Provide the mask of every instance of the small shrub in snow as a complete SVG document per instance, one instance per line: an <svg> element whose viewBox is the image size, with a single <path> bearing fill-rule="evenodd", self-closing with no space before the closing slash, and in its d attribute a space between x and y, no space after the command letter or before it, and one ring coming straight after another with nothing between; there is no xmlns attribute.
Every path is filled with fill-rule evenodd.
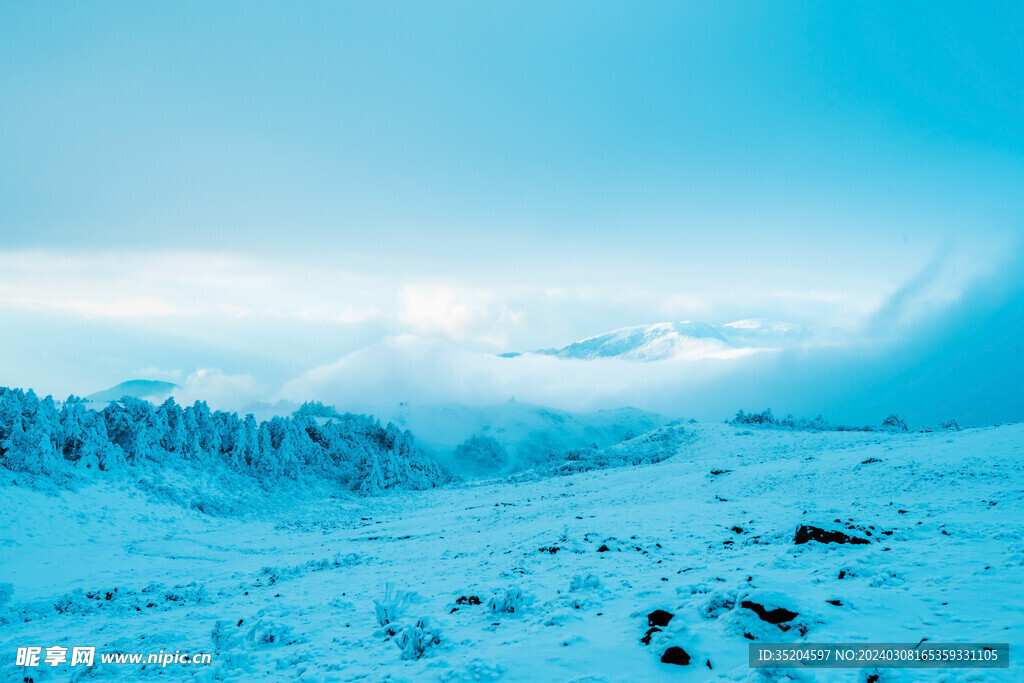
<svg viewBox="0 0 1024 683"><path fill-rule="evenodd" d="M898 432L907 432L908 428L904 420L895 414L891 414L883 420L882 427L884 430Z"/></svg>
<svg viewBox="0 0 1024 683"><path fill-rule="evenodd" d="M414 593L397 589L390 583L386 583L383 597L374 601L376 618L380 626L384 627L395 622L401 618L413 601Z"/></svg>
<svg viewBox="0 0 1024 683"><path fill-rule="evenodd" d="M281 623L261 619L254 623L247 632L245 636L245 643L248 649L254 650L280 646L295 642L291 634L291 628Z"/></svg>
<svg viewBox="0 0 1024 683"><path fill-rule="evenodd" d="M214 653L220 654L227 651L241 646L243 638L239 631L241 627L242 620L239 620L238 624L224 620L218 620L215 624L210 634Z"/></svg>
<svg viewBox="0 0 1024 683"><path fill-rule="evenodd" d="M440 630L425 617L419 619L413 624L400 629L395 638L395 643L402 652L401 656L402 660L417 660L423 657L429 649L438 645L443 641Z"/></svg>
<svg viewBox="0 0 1024 683"><path fill-rule="evenodd" d="M217 620L210 634L214 652L221 656L221 660L228 662L235 667L244 666L248 661L248 652L292 644L299 641L292 633L292 628L279 622L261 618L251 621L246 618L236 620Z"/></svg>
<svg viewBox="0 0 1024 683"><path fill-rule="evenodd" d="M760 413L754 413L746 414L743 410L739 410L733 420L733 424L758 425L774 425L778 424L769 408Z"/></svg>
<svg viewBox="0 0 1024 683"><path fill-rule="evenodd" d="M513 614L521 611L527 602L526 595L517 587L511 587L501 591L489 599L487 603L487 609L491 612L497 614Z"/></svg>
<svg viewBox="0 0 1024 683"><path fill-rule="evenodd" d="M599 577L593 574L587 574L586 576L580 575L575 575L570 582L570 591L574 592L588 590L602 590L602 584Z"/></svg>

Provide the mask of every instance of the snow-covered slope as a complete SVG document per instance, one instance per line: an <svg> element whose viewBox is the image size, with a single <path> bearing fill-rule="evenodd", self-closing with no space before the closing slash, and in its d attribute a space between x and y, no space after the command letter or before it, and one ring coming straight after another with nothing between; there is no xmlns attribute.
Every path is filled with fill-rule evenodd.
<svg viewBox="0 0 1024 683"><path fill-rule="evenodd" d="M613 468L526 481L481 483L374 498L328 497L316 489L276 491L273 507L244 517L206 514L130 486L99 479L83 489L50 493L0 482L0 579L14 591L0 608L0 680L67 680L322 681L658 681L1007 681L1024 679L1018 656L1007 670L834 669L816 672L753 671L746 666L750 642L995 642L1024 643L1024 425L921 434L785 431L688 424L664 428L678 432L677 455L654 465ZM96 646L98 664L83 674L64 665L27 670L14 664L17 646ZM210 666L99 664L99 652L209 652ZM797 543L802 525L863 539L863 543ZM687 666L660 662L671 646L683 649L691 660ZM649 633L649 614L659 609L673 615L667 626Z"/></svg>

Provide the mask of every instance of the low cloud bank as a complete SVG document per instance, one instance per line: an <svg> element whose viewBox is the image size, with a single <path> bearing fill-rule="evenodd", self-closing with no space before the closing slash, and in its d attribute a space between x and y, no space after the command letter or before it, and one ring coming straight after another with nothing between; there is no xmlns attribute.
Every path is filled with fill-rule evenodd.
<svg viewBox="0 0 1024 683"><path fill-rule="evenodd" d="M758 410L769 407L779 414L815 415L856 424L875 424L892 411L904 415L913 426L928 426L952 418L967 426L1024 420L1024 345L1024 280L1019 253L1000 274L965 290L956 302L926 316L915 315L924 285L933 278L935 266L894 295L862 337L836 345L759 352L742 358L667 361L640 363L611 359L579 361L529 355L509 359L462 349L449 342L407 335L393 337L297 376L283 387L282 398L295 401L318 399L348 410L377 411L403 402L418 403L452 402L483 404L516 399L573 411L628 406L679 416L715 421L732 415L737 409Z"/></svg>

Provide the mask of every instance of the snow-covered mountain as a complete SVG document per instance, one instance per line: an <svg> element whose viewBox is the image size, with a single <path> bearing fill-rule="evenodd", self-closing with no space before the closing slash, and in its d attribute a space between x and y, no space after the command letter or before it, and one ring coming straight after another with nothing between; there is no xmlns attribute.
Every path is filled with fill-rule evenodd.
<svg viewBox="0 0 1024 683"><path fill-rule="evenodd" d="M645 362L684 357L690 358L711 356L729 351L732 347L729 341L712 326L701 322L686 321L677 323L669 322L622 328L581 340L560 348L538 350L534 353L573 359L617 358Z"/></svg>
<svg viewBox="0 0 1024 683"><path fill-rule="evenodd" d="M611 358L645 362L686 358L690 359L741 356L759 349L777 348L805 340L810 336L810 330L802 325L765 319L745 319L717 326L697 321L669 322L620 328L557 348L540 349L529 353L553 356L560 358L589 360ZM499 354L509 358L524 355L516 352Z"/></svg>

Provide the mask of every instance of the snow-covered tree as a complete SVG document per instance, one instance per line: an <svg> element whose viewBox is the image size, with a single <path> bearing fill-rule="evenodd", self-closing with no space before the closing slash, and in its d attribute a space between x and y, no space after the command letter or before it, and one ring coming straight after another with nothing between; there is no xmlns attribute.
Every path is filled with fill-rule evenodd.
<svg viewBox="0 0 1024 683"><path fill-rule="evenodd" d="M0 467L45 475L72 468L107 471L182 458L201 468L224 465L259 478L316 476L331 478L357 491L376 492L397 486L421 488L439 485L447 479L437 463L417 447L411 434L390 424L384 427L370 417L334 414L324 425L318 422L324 418L306 414L288 418L277 417L259 424L252 414L240 419L236 413L214 412L202 401L183 409L170 398L157 408L147 401L127 396L97 412L79 398L69 397L58 412L51 396L41 400L31 391L0 388Z"/></svg>
<svg viewBox="0 0 1024 683"><path fill-rule="evenodd" d="M506 471L509 465L509 456L505 448L491 436L476 435L471 437L457 447L453 453L454 468L474 474L481 475L498 475Z"/></svg>

